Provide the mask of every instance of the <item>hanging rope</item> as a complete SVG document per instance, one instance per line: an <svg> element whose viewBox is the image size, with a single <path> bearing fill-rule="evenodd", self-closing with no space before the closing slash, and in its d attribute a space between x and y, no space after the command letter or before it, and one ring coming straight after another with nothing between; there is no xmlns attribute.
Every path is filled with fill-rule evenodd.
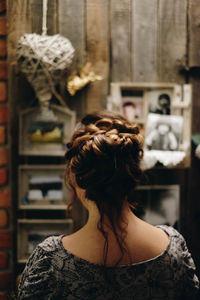
<svg viewBox="0 0 200 300"><path fill-rule="evenodd" d="M47 33L47 12L48 4L48 0L43 0L43 10L42 25L42 35L46 35Z"/></svg>

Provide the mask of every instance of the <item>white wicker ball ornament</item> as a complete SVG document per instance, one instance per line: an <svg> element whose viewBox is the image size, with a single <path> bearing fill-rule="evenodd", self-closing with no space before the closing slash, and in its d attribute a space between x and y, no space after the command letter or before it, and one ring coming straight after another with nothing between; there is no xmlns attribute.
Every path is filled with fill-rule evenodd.
<svg viewBox="0 0 200 300"><path fill-rule="evenodd" d="M39 35L34 33L32 34L26 34L21 37L18 43L17 54L18 61L21 72L24 73L27 79L34 89L37 97L39 99L41 106L45 102L49 102L52 96L52 91L57 83L59 82L60 78L65 70L69 68L72 62L74 55L74 49L70 41L66 38L58 34L52 36L44 35Z"/></svg>

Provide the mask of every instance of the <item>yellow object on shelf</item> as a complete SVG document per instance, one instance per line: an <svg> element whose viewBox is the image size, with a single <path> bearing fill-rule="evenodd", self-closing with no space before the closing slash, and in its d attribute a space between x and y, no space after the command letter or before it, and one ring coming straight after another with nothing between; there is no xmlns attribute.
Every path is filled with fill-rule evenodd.
<svg viewBox="0 0 200 300"><path fill-rule="evenodd" d="M42 133L40 129L37 129L32 135L31 133L30 140L33 142L62 142L62 131L57 127L55 127L51 132L47 132L43 134Z"/></svg>
<svg viewBox="0 0 200 300"><path fill-rule="evenodd" d="M74 74L70 76L67 82L67 90L69 91L70 95L74 96L78 90L82 89L84 87L91 82L93 82L97 80L101 80L104 78L101 76L97 75L92 71L91 70L91 63L87 63L84 67L80 67L80 68L79 72Z"/></svg>

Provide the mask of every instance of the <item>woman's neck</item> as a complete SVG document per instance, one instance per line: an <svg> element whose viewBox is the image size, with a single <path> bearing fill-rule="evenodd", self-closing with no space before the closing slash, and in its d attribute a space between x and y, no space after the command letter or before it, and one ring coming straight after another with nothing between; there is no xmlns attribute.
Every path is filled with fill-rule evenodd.
<svg viewBox="0 0 200 300"><path fill-rule="evenodd" d="M98 229L98 225L100 221L100 214L96 205L92 204L89 208L88 206L88 219L86 225L83 227L88 230L97 231ZM132 212L128 204L125 204L122 210L121 217L118 224L116 224L116 229L122 227L128 227L128 224L133 222L135 223L137 218ZM113 231L110 221L107 216L104 215L102 222L103 229L107 232Z"/></svg>

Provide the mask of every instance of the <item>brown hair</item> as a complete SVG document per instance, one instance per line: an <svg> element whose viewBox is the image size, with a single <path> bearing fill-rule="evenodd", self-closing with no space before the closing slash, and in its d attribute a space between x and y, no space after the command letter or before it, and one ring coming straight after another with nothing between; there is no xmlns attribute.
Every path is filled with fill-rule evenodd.
<svg viewBox="0 0 200 300"><path fill-rule="evenodd" d="M143 154L142 147L142 139L137 126L131 124L121 115L106 111L103 111L87 115L80 123L85 126L82 129L75 131L70 141L67 145L68 149L65 155L67 165L67 169L69 177L71 172L75 175L76 182L79 187L85 190L85 195L87 199L95 202L100 214L100 220L98 224L98 228L105 238L104 257L104 264L106 262L108 247L108 241L107 234L104 230L103 224L105 215L107 217L114 233L122 254L118 262L119 262L127 250L124 241L126 233L126 221L122 219L122 209L126 200L132 206L134 205L133 200L130 196L138 181L142 172L141 171L139 164ZM118 232L122 233L119 236Z"/></svg>

